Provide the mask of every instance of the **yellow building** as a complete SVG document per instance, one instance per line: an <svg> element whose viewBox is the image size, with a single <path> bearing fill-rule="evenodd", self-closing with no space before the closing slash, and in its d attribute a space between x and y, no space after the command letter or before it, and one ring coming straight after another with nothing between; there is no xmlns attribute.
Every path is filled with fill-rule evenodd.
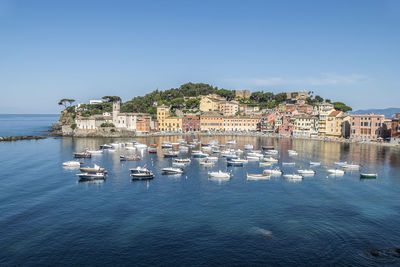
<svg viewBox="0 0 400 267"><path fill-rule="evenodd" d="M159 131L175 132L182 131L182 118L178 117L171 117L170 114L170 108L164 105L160 105L162 106L157 107L157 115L158 127Z"/></svg>
<svg viewBox="0 0 400 267"><path fill-rule="evenodd" d="M327 117L326 124L326 136L335 137L340 137L343 135L342 132L344 119L345 117L342 111L335 110L330 113Z"/></svg>
<svg viewBox="0 0 400 267"><path fill-rule="evenodd" d="M226 101L226 99L217 95L213 94L209 94L211 95L203 96L201 97L200 102L199 108L201 112L214 111L219 111L219 106L222 102Z"/></svg>
<svg viewBox="0 0 400 267"><path fill-rule="evenodd" d="M219 104L219 111L225 116L234 116L239 112L239 108L240 108L239 102L235 101L226 101Z"/></svg>
<svg viewBox="0 0 400 267"><path fill-rule="evenodd" d="M222 131L224 130L223 123L224 119L222 115L220 113L210 111L212 112L206 112L200 116L200 127L201 131Z"/></svg>
<svg viewBox="0 0 400 267"><path fill-rule="evenodd" d="M223 129L226 131L256 131L261 120L261 118L260 117L252 116L232 116L228 117L224 117L223 120Z"/></svg>

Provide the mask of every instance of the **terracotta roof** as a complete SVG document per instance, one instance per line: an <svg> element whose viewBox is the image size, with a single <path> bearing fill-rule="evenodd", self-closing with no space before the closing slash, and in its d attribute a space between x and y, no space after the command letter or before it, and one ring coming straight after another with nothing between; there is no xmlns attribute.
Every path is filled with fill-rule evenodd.
<svg viewBox="0 0 400 267"><path fill-rule="evenodd" d="M342 112L338 110L335 110L333 111L327 116L331 117L335 117Z"/></svg>

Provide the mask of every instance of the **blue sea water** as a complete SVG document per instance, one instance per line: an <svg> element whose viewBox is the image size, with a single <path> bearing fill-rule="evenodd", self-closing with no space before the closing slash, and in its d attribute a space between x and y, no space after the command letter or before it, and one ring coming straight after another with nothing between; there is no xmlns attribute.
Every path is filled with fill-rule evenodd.
<svg viewBox="0 0 400 267"><path fill-rule="evenodd" d="M266 181L246 181L246 173L261 173L263 169L255 162L249 162L246 167L227 168L222 158L213 168L203 168L195 158L182 176L162 176L160 169L171 165L171 159L164 159L160 149L157 155L140 152L142 159L136 162L119 162L119 155L131 153L122 149L85 160L85 165L99 164L108 170L108 177L104 183L79 183L76 176L77 170L63 168L61 163L72 159L72 153L87 148L97 148L101 143L135 141L161 144L162 140L176 141L177 137L142 138L113 140L109 139L49 138L43 140L0 143L0 253L0 265L110 265L282 265L399 265L400 231L400 151L396 148L367 145L243 136L235 138L241 150L246 143L253 143L257 149L264 145L274 145L280 152L280 162L296 161L295 167L278 165L288 174L300 168L309 168L309 160L322 162L314 177L307 177L297 183L279 177ZM362 170L378 172L378 179L360 179L358 171L349 172L342 177L330 177L325 170L334 166L334 161L345 160L363 165ZM157 174L153 181L130 182L129 168L145 165ZM49 127L55 118L30 117L20 118L25 124L29 121L29 132L39 132ZM217 169L232 172L232 179L225 182L209 180L206 172ZM201 137L202 143L215 139L223 144L233 137ZM5 135L28 135L22 130L8 129ZM295 157L289 157L287 149L294 149L300 154Z"/></svg>

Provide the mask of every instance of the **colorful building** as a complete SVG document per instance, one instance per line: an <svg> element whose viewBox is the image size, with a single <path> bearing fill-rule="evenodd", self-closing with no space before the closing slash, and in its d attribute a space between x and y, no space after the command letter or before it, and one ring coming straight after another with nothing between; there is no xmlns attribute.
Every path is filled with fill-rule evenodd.
<svg viewBox="0 0 400 267"><path fill-rule="evenodd" d="M235 101L226 101L219 104L219 111L225 116L234 116L238 114L239 112L239 102Z"/></svg>
<svg viewBox="0 0 400 267"><path fill-rule="evenodd" d="M319 125L319 120L317 116L314 116L305 114L301 114L296 116L295 116L294 120L295 119L293 132L293 136L297 136L308 137L316 136L318 135Z"/></svg>
<svg viewBox="0 0 400 267"><path fill-rule="evenodd" d="M200 102L199 108L201 112L215 111L219 111L219 105L224 102L226 101L226 99L215 94L209 94L211 95L203 96L201 97Z"/></svg>
<svg viewBox="0 0 400 267"><path fill-rule="evenodd" d="M391 130L391 135L392 141L395 141L400 140L400 111L398 114L397 112L394 118L392 118L392 119L391 125L392 123Z"/></svg>
<svg viewBox="0 0 400 267"><path fill-rule="evenodd" d="M170 108L164 105L160 105L162 106L157 107L157 115L158 127L159 131L176 132L181 132L182 130L182 118L180 117L171 117L170 114Z"/></svg>
<svg viewBox="0 0 400 267"><path fill-rule="evenodd" d="M386 131L384 123L385 119L384 115L379 115L371 113L372 114L356 115L350 115L350 128L351 126L350 135L351 139L374 140L385 135Z"/></svg>
<svg viewBox="0 0 400 267"><path fill-rule="evenodd" d="M185 115L182 119L182 131L185 132L197 132L201 130L200 123L200 117L195 115Z"/></svg>
<svg viewBox="0 0 400 267"><path fill-rule="evenodd" d="M281 135L286 135L291 136L293 133L294 125L294 121L291 117L284 115L283 115L281 119L281 125L279 125L278 129L278 133Z"/></svg>
<svg viewBox="0 0 400 267"><path fill-rule="evenodd" d="M208 111L210 112L204 112L200 117L200 127L201 131L222 131L224 130L223 123L224 119L222 115L218 112L212 111Z"/></svg>
<svg viewBox="0 0 400 267"><path fill-rule="evenodd" d="M345 116L345 114L341 111L335 110L328 114L326 122L326 131L325 135L331 137L342 137L343 135L343 124Z"/></svg>
<svg viewBox="0 0 400 267"><path fill-rule="evenodd" d="M223 129L226 131L256 131L258 127L259 122L261 121L261 117L249 116L233 116L231 117L224 117L223 120Z"/></svg>

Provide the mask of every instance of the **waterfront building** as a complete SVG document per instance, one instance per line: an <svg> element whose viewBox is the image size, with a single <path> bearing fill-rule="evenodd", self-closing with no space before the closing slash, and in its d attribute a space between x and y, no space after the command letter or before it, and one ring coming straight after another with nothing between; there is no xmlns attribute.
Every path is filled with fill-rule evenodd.
<svg viewBox="0 0 400 267"><path fill-rule="evenodd" d="M222 131L224 130L223 125L224 118L223 117L219 112L214 111L210 111L208 112L204 112L200 117L200 127L201 131Z"/></svg>
<svg viewBox="0 0 400 267"><path fill-rule="evenodd" d="M121 113L120 110L120 102L116 100L113 104L112 118L113 118L112 122L117 129L131 131L140 132L150 132L150 124L151 118L150 114L142 113ZM140 130L138 131L137 127L138 121L140 125Z"/></svg>
<svg viewBox="0 0 400 267"><path fill-rule="evenodd" d="M294 123L294 119L286 115L283 115L281 118L281 123L278 128L278 133L281 135L286 135L291 136L293 133Z"/></svg>
<svg viewBox="0 0 400 267"><path fill-rule="evenodd" d="M239 112L239 102L235 101L226 101L219 104L219 111L225 116L234 116L238 114Z"/></svg>
<svg viewBox="0 0 400 267"><path fill-rule="evenodd" d="M316 105L313 110L312 115L317 116L318 116L319 120L319 126L318 135L323 136L327 135L326 134L326 127L328 115L335 111L334 106L333 104L329 103L321 103L317 105Z"/></svg>
<svg viewBox="0 0 400 267"><path fill-rule="evenodd" d="M293 132L293 136L304 137L309 137L316 136L318 135L319 125L319 120L317 116L314 116L306 114L300 114L294 117L295 120Z"/></svg>
<svg viewBox="0 0 400 267"><path fill-rule="evenodd" d="M384 115L379 115L371 113L372 114L354 115L350 115L350 128L351 126L350 134L350 138L353 139L371 140L375 140L379 137L383 137L385 133L384 124L385 119Z"/></svg>
<svg viewBox="0 0 400 267"><path fill-rule="evenodd" d="M329 114L328 115L326 119L326 136L331 137L342 137L343 135L343 125L344 119L346 116L343 112L338 110L334 110Z"/></svg>
<svg viewBox="0 0 400 267"><path fill-rule="evenodd" d="M185 132L197 132L201 130L200 125L200 117L195 115L184 115L182 119L182 131Z"/></svg>
<svg viewBox="0 0 400 267"><path fill-rule="evenodd" d="M219 106L221 103L226 101L226 99L215 94L211 94L206 96L201 96L200 103L199 107L200 111L204 112L211 111L219 111Z"/></svg>
<svg viewBox="0 0 400 267"><path fill-rule="evenodd" d="M235 97L239 99L244 98L250 98L251 94L249 90L235 90Z"/></svg>
<svg viewBox="0 0 400 267"><path fill-rule="evenodd" d="M229 117L223 117L223 129L226 131L256 131L258 127L259 122L261 121L261 117L251 116L233 116Z"/></svg>
<svg viewBox="0 0 400 267"><path fill-rule="evenodd" d="M400 140L400 111L398 114L397 112L395 116L391 121L391 136L392 142L399 142Z"/></svg>
<svg viewBox="0 0 400 267"><path fill-rule="evenodd" d="M179 132L182 131L182 117L170 116L170 109L167 105L162 105L157 107L157 115L158 127L159 131L175 132Z"/></svg>
<svg viewBox="0 0 400 267"><path fill-rule="evenodd" d="M275 124L279 116L280 117L281 117L279 112L274 111L273 112L269 112L262 115L260 122L260 131L264 132L268 132L271 133L275 132L277 128L281 123L278 125Z"/></svg>

